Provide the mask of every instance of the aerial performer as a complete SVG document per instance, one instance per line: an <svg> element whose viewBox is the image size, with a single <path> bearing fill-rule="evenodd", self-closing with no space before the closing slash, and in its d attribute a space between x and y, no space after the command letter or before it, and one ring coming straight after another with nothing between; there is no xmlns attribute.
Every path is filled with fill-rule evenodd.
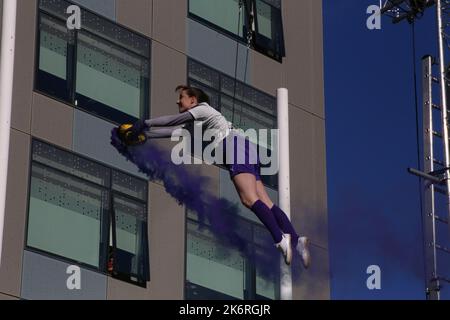
<svg viewBox="0 0 450 320"><path fill-rule="evenodd" d="M224 150L224 158L228 152L227 145L232 147L234 152L231 161L226 161L225 165L243 205L252 211L264 225L270 233L273 239L275 247L281 252L287 265L291 264L293 250L297 250L304 268L308 268L311 262L309 247L309 238L298 235L285 212L272 202L261 180L260 164L255 145L241 136L237 132L220 112L210 106L210 100L207 94L201 89L180 84L176 89L178 96L177 103L179 114L164 116L146 120L139 120L133 124L123 124L118 129L119 137L126 146L136 146L145 143L147 139L162 138L169 138L177 135L181 136L181 128L188 131L194 137L195 126L201 125L203 130L214 130L216 139L214 141L215 150ZM257 161L250 161L253 155Z"/></svg>

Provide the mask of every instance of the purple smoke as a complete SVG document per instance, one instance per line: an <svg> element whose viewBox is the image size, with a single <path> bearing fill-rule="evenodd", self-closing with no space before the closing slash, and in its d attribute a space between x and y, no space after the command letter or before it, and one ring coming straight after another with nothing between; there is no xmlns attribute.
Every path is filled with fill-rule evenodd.
<svg viewBox="0 0 450 320"><path fill-rule="evenodd" d="M273 278L278 269L280 256L278 251L274 248L273 243L265 237L258 237L258 243L263 245L265 251L255 256L251 234L246 230L238 213L238 206L225 199L218 198L208 190L209 178L191 173L184 166L172 164L169 152L159 149L157 145L149 141L144 145L136 147L126 147L118 137L117 128L112 130L111 143L126 159L134 163L140 171L147 175L151 181L161 181L167 193L171 195L178 203L197 215L199 226L208 225L219 243L225 247L231 247L238 250L243 256L251 261L256 265L258 274L268 279Z"/></svg>

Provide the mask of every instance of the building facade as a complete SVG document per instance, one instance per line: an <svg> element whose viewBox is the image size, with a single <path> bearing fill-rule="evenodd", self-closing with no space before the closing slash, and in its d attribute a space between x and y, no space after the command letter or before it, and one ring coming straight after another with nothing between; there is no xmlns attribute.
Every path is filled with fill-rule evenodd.
<svg viewBox="0 0 450 320"><path fill-rule="evenodd" d="M0 268L0 299L280 299L278 265L270 275L260 273L257 265L235 250L216 241L210 225L200 220L170 195L161 181L151 181L132 164L126 161L110 144L110 131L119 123L177 113L175 86L186 83L200 87L210 95L212 102L235 126L245 129L277 129L276 88L289 88L291 187L291 219L297 230L311 238L313 263L310 269L298 271L293 284L293 299L330 299L327 213L322 23L322 2L317 0L127 0L18 0L13 102L2 264ZM261 244L269 235L251 212L242 206L226 171L220 166L200 165L188 170L209 178L207 189L219 199L226 199L238 205L239 232L251 246L254 256L263 255L267 249ZM276 175L263 179L273 200L278 197ZM169 150L173 144L169 139L155 142L163 149ZM80 28L76 27L76 11L74 5L80 8Z"/></svg>

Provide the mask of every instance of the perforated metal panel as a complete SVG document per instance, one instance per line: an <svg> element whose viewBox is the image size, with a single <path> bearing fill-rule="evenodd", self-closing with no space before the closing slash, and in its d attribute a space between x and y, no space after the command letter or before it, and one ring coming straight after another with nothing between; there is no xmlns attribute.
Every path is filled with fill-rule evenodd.
<svg viewBox="0 0 450 320"><path fill-rule="evenodd" d="M36 140L33 143L32 160L71 174L94 183L107 187L110 185L111 177L110 169L97 163L75 155L74 154L52 146Z"/></svg>

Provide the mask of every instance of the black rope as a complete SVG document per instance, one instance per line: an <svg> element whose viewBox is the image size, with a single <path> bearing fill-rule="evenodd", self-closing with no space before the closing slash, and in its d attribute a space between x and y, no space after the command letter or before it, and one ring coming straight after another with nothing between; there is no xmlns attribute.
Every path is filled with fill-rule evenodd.
<svg viewBox="0 0 450 320"><path fill-rule="evenodd" d="M246 57L245 67L244 76L244 82L246 82L247 78L247 72L248 66L249 54L250 48L248 44L247 47L246 52L247 50ZM244 108L242 103L240 109L240 114L241 114L238 127L242 126L241 125L242 119L243 108Z"/></svg>
<svg viewBox="0 0 450 320"><path fill-rule="evenodd" d="M420 141L419 118L419 109L418 98L417 79L416 56L415 24L414 20L411 24L412 30L412 48L414 77L414 94L415 104L416 126L416 135L417 155L417 159L418 169L421 170ZM419 191L419 197L421 216L422 242L423 243L424 271L426 273L426 249L425 238L424 213L423 208L422 185L422 179L418 179ZM428 286L427 280L425 275L425 288L429 287ZM434 161L431 158L430 161Z"/></svg>
<svg viewBox="0 0 450 320"><path fill-rule="evenodd" d="M236 51L235 68L234 87L232 111L232 124L234 124L235 116L235 101L236 97L237 77L238 62L239 50L239 43L240 42L236 41ZM239 11L238 18L237 35L239 36L241 20L243 2L243 0L239 0Z"/></svg>

